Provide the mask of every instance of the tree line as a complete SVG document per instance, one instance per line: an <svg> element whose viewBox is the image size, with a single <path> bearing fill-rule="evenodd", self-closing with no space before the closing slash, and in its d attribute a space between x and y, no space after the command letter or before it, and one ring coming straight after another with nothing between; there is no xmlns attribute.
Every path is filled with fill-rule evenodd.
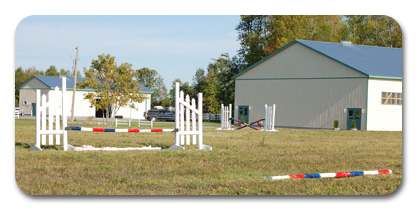
<svg viewBox="0 0 419 211"><path fill-rule="evenodd" d="M402 48L402 30L395 20L388 16L370 15L341 16L303 15L285 15L281 16L267 15L243 15L235 29L238 34L237 39L240 43L240 49L237 50L237 54L231 57L228 53L221 53L218 58L213 58L206 68L198 68L192 78L192 84L182 82L179 78L174 80L169 91L163 82L163 78L155 69L143 68L134 70L130 64L123 64L125 72L129 72L136 83L140 83L153 91L151 102L152 107L157 105L174 104L175 83L179 82L182 90L194 98L201 91L204 97L203 102L203 112L219 113L221 104L234 103L234 82L231 78L238 73L279 49L295 39L329 42L351 41L353 44ZM98 56L98 60L93 60L90 69L84 69L85 77L93 71L99 74L105 63L111 61L114 57L102 54ZM16 84L19 85L22 79L37 72L33 69L23 71L18 68L15 73ZM57 74L52 70L47 70L44 74ZM115 70L122 67L114 66ZM122 74L124 70L117 73ZM25 77L19 76L23 74Z"/></svg>
<svg viewBox="0 0 419 211"><path fill-rule="evenodd" d="M18 86L19 86L28 79L35 75L54 76L64 75L67 77L72 77L74 76L74 72L72 72L63 68L62 67L58 73L56 66L52 65L45 71L39 70L35 67L31 67L24 70L22 67L18 67L15 71L15 107L19 106L19 90ZM78 77L82 77L79 71L77 74Z"/></svg>

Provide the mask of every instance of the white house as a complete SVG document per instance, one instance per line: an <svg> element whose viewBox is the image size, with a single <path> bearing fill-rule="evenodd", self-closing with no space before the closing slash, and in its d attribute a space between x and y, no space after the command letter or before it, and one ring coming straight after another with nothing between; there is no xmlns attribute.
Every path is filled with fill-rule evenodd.
<svg viewBox="0 0 419 211"><path fill-rule="evenodd" d="M19 111L25 115L35 116L36 102L36 90L41 89L41 95L44 94L47 96L47 100L54 95L55 86L62 90L61 78L58 76L43 76L35 75L27 80L19 86L20 90L19 101ZM76 88L75 105L74 113L75 119L85 119L89 117L94 117L99 118L103 117L104 111L100 109L96 109L95 107L90 107L90 102L84 98L84 94L94 91L93 89L82 89ZM141 93L146 94L146 98L143 102L137 103L133 103L136 109L132 109L129 107L122 107L115 115L127 119L144 119L144 113L149 110L151 105L150 101L152 92L149 88L143 86ZM69 108L68 115L71 116L72 112L73 89L74 77L66 77L67 91L66 95L67 99L67 108ZM80 83L83 79L78 79L76 80Z"/></svg>
<svg viewBox="0 0 419 211"><path fill-rule="evenodd" d="M313 128L328 129L333 128L334 121L338 120L340 129L350 129L352 120L356 121L356 127L360 130L379 130L402 131L402 49L370 46L354 45L350 42L333 43L301 40L295 40L234 76L235 82L235 118L244 118L247 123L264 118L264 105L276 104L276 114L275 123L276 127L293 128Z"/></svg>

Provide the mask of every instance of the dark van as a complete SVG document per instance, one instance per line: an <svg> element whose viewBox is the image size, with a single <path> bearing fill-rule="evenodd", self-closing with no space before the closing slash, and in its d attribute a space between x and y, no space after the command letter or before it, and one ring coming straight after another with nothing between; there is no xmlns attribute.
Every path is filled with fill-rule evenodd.
<svg viewBox="0 0 419 211"><path fill-rule="evenodd" d="M150 121L152 120L154 121L158 120L163 121L161 120L170 121L174 121L175 119L175 114L173 111L163 110L149 110L146 115L146 119Z"/></svg>

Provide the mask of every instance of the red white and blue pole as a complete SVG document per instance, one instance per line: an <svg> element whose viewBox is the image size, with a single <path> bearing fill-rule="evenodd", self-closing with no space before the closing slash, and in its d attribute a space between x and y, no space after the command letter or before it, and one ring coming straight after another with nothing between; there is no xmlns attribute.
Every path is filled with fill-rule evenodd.
<svg viewBox="0 0 419 211"><path fill-rule="evenodd" d="M78 127L68 126L70 127L66 127L65 130L85 131L88 132L135 132L139 133L156 132L177 132L177 130L175 129L134 129L115 129L97 128L92 128Z"/></svg>
<svg viewBox="0 0 419 211"><path fill-rule="evenodd" d="M359 176L368 175L387 174L391 174L393 170L375 170L371 171L364 171L346 172L326 173L314 174L310 174L292 175L274 176L270 177L266 177L266 179L274 180L289 179L294 179L313 178L338 178L342 177Z"/></svg>

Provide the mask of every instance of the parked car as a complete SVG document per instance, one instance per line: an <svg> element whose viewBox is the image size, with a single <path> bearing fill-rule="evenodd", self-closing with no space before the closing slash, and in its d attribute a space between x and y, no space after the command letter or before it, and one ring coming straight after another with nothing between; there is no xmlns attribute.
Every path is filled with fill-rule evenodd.
<svg viewBox="0 0 419 211"><path fill-rule="evenodd" d="M161 110L149 110L146 115L146 119L150 121L152 120L154 121L158 120L173 121L175 120L175 113L173 111Z"/></svg>

